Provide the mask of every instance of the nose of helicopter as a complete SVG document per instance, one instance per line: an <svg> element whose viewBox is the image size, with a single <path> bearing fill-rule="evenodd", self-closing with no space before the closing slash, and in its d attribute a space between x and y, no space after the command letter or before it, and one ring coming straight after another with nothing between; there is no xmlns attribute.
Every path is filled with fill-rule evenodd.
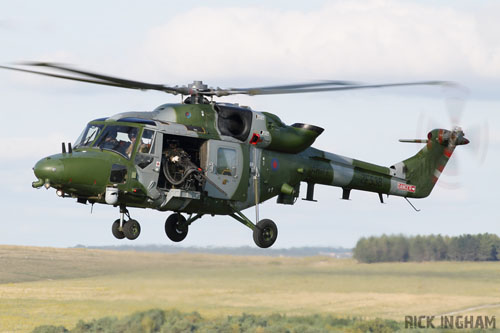
<svg viewBox="0 0 500 333"><path fill-rule="evenodd" d="M38 179L31 184L35 188L39 188L43 186L47 188L52 187L65 193L73 195L90 196L97 196L105 191L105 188L110 178L111 168L113 163L123 164L123 160L108 153L99 151L92 151L78 152L57 154L46 157L37 162L33 169L35 175Z"/></svg>
<svg viewBox="0 0 500 333"><path fill-rule="evenodd" d="M33 169L35 175L39 180L33 183L33 187L39 187L47 183L47 189L50 184L57 183L61 182L64 170L64 166L62 162L58 159L53 157L46 157L37 162Z"/></svg>

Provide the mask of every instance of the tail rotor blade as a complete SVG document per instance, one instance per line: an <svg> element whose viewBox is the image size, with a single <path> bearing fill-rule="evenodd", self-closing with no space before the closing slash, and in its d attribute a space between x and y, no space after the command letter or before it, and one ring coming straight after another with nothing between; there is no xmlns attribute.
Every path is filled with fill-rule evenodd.
<svg viewBox="0 0 500 333"><path fill-rule="evenodd" d="M479 166L483 164L487 156L489 141L489 128L488 123L489 122L485 121L481 124L477 124L466 129L467 137L471 140L467 151L473 154Z"/></svg>
<svg viewBox="0 0 500 333"><path fill-rule="evenodd" d="M454 84L456 85L447 85L443 86L445 98L446 107L448 114L452 127L461 125L462 118L465 107L466 100L469 94L468 89L460 85Z"/></svg>

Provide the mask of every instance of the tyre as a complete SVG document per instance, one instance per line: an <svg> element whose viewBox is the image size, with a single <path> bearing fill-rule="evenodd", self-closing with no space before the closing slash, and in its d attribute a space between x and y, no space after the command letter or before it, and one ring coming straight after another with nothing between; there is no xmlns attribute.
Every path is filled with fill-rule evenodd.
<svg viewBox="0 0 500 333"><path fill-rule="evenodd" d="M138 221L131 219L124 224L123 228L123 232L126 238L130 240L133 240L137 238L140 234L141 229L139 224Z"/></svg>
<svg viewBox="0 0 500 333"><path fill-rule="evenodd" d="M125 238L123 231L119 230L120 228L120 219L117 219L112 225L112 233L114 237L118 239L122 239Z"/></svg>
<svg viewBox="0 0 500 333"><path fill-rule="evenodd" d="M272 220L268 219L263 219L257 223L256 227L253 232L253 238L256 245L261 248L267 248L273 245L277 238L278 232L276 224Z"/></svg>
<svg viewBox="0 0 500 333"><path fill-rule="evenodd" d="M185 239L187 235L188 231L188 226L183 224L187 221L181 214L175 213L168 217L165 223L165 233L169 239L175 242L179 242ZM182 229L179 226L184 225Z"/></svg>

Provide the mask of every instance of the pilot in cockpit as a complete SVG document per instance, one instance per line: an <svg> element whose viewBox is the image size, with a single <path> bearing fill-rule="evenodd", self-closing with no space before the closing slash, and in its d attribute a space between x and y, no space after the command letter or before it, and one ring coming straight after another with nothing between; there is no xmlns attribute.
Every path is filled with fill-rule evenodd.
<svg viewBox="0 0 500 333"><path fill-rule="evenodd" d="M106 136L103 143L99 145L101 147L99 148L108 149L116 149L116 148L118 144L117 136L117 132L116 129L112 128L110 128L110 129L106 134Z"/></svg>
<svg viewBox="0 0 500 333"><path fill-rule="evenodd" d="M128 135L128 137L130 141L128 144L128 146L125 151L125 153L129 158L131 157L133 148L135 144L137 136L137 130L136 128L132 128L129 132Z"/></svg>

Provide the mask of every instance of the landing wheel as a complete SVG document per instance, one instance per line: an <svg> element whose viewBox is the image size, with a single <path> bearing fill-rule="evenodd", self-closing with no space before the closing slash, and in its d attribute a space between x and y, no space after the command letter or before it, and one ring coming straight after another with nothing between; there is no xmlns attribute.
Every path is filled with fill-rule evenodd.
<svg viewBox="0 0 500 333"><path fill-rule="evenodd" d="M276 224L272 220L268 219L263 219L256 224L256 227L253 232L253 237L254 241L258 247L263 248L267 248L273 245L277 238L278 232Z"/></svg>
<svg viewBox="0 0 500 333"><path fill-rule="evenodd" d="M188 231L188 226L185 224L186 220L181 214L175 213L168 217L165 223L165 232L169 239L175 242L179 242L185 239L187 235Z"/></svg>
<svg viewBox="0 0 500 333"><path fill-rule="evenodd" d="M118 239L122 239L125 238L125 234L120 229L120 219L117 219L112 225L112 233L114 237Z"/></svg>
<svg viewBox="0 0 500 333"><path fill-rule="evenodd" d="M123 227L123 233L127 239L132 240L136 239L140 234L141 229L139 224L138 221L131 219L126 222Z"/></svg>

